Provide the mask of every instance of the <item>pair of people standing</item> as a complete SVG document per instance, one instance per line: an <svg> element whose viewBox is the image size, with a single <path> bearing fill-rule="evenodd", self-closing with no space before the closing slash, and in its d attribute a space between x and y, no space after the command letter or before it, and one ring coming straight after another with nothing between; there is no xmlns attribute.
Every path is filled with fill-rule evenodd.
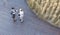
<svg viewBox="0 0 60 35"><path fill-rule="evenodd" d="M18 11L18 16L21 22L25 21L24 20L23 17L24 19L24 11L20 8ZM12 7L11 13L12 15L12 17L15 23L16 20L16 16L15 18L17 10L14 10L16 9Z"/></svg>

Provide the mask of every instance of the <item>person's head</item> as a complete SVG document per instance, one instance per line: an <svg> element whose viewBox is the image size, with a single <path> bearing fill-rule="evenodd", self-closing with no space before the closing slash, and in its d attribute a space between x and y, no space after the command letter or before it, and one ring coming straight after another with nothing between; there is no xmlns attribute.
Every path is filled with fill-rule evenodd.
<svg viewBox="0 0 60 35"><path fill-rule="evenodd" d="M18 10L23 11L21 8Z"/></svg>
<svg viewBox="0 0 60 35"><path fill-rule="evenodd" d="M15 9L13 6L11 9Z"/></svg>

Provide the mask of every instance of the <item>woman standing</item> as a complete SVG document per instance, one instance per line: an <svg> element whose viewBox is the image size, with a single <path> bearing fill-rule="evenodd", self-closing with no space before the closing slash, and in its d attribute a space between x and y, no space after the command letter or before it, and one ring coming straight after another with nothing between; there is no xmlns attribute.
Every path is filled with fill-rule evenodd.
<svg viewBox="0 0 60 35"><path fill-rule="evenodd" d="M14 7L12 7L11 14L14 21L15 23L16 19L15 18L16 12Z"/></svg>
<svg viewBox="0 0 60 35"><path fill-rule="evenodd" d="M20 7L18 15L22 24L23 20L24 22L24 12Z"/></svg>

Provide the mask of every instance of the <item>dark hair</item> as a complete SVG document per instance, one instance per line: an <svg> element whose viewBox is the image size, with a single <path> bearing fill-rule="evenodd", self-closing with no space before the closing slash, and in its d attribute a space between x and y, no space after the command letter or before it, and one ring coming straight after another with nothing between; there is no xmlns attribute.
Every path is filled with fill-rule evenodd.
<svg viewBox="0 0 60 35"><path fill-rule="evenodd" d="M13 6L11 9L15 9Z"/></svg>
<svg viewBox="0 0 60 35"><path fill-rule="evenodd" d="M23 11L22 9L21 11Z"/></svg>

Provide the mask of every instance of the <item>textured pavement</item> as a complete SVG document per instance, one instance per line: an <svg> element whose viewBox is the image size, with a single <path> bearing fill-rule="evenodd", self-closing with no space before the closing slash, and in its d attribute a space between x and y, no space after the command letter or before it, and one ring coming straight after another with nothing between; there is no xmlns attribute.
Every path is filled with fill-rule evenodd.
<svg viewBox="0 0 60 35"><path fill-rule="evenodd" d="M3 1L5 0L0 0L0 35L60 35L60 29L59 29L55 27L54 27L47 22L46 22L41 19L39 20L36 16L31 10L30 8L29 10L29 6L28 8L27 4L25 0L9 0ZM10 11L11 9L11 7L15 7L17 9L22 8L24 10L25 14L24 19L24 23L20 23L19 19L17 15L16 16L17 21L14 23L11 17Z"/></svg>

